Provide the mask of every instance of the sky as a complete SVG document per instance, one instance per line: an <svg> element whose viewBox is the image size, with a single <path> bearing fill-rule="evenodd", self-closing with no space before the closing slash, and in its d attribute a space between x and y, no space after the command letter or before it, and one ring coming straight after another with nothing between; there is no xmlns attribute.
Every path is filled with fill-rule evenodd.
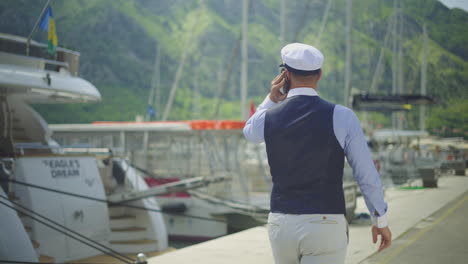
<svg viewBox="0 0 468 264"><path fill-rule="evenodd" d="M468 11L468 0L438 0L445 5L450 8L457 7L462 9L466 11Z"/></svg>

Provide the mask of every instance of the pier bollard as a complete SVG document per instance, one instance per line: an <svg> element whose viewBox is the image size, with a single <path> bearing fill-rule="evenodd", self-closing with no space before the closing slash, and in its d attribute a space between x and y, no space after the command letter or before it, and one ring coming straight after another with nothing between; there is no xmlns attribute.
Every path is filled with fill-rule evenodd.
<svg viewBox="0 0 468 264"><path fill-rule="evenodd" d="M423 187L430 188L437 188L438 186L438 178L435 172L434 168L419 168L419 172L421 176L423 183Z"/></svg>
<svg viewBox="0 0 468 264"><path fill-rule="evenodd" d="M464 161L458 161L454 163L454 167L455 175L460 176L466 176L466 171L465 173L466 165Z"/></svg>

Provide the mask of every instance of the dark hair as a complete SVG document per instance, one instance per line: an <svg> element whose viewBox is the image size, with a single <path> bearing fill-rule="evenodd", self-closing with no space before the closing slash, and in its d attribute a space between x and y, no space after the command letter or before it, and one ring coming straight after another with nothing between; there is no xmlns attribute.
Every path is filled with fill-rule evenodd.
<svg viewBox="0 0 468 264"><path fill-rule="evenodd" d="M286 64L284 64L284 67L289 71L295 75L306 76L315 76L319 74L321 70L320 68L316 70L309 71L299 70L291 67Z"/></svg>

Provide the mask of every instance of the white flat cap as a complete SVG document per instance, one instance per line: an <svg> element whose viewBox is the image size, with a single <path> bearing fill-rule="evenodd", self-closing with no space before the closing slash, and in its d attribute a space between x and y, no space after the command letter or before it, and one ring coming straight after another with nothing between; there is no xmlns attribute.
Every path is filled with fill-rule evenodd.
<svg viewBox="0 0 468 264"><path fill-rule="evenodd" d="M281 56L284 63L291 68L302 71L313 71L321 68L324 60L323 54L316 48L312 46L300 43L292 43L285 46L281 49Z"/></svg>

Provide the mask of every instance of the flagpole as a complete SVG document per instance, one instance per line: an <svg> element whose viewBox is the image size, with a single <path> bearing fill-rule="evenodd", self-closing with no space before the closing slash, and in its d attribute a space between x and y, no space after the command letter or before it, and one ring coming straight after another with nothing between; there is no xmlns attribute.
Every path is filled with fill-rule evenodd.
<svg viewBox="0 0 468 264"><path fill-rule="evenodd" d="M31 39L33 34L37 28L45 12L51 1L52 0L48 0L46 4L44 6L41 12L39 17L36 22L33 28L28 37L26 47L26 55L29 56L29 50Z"/></svg>

